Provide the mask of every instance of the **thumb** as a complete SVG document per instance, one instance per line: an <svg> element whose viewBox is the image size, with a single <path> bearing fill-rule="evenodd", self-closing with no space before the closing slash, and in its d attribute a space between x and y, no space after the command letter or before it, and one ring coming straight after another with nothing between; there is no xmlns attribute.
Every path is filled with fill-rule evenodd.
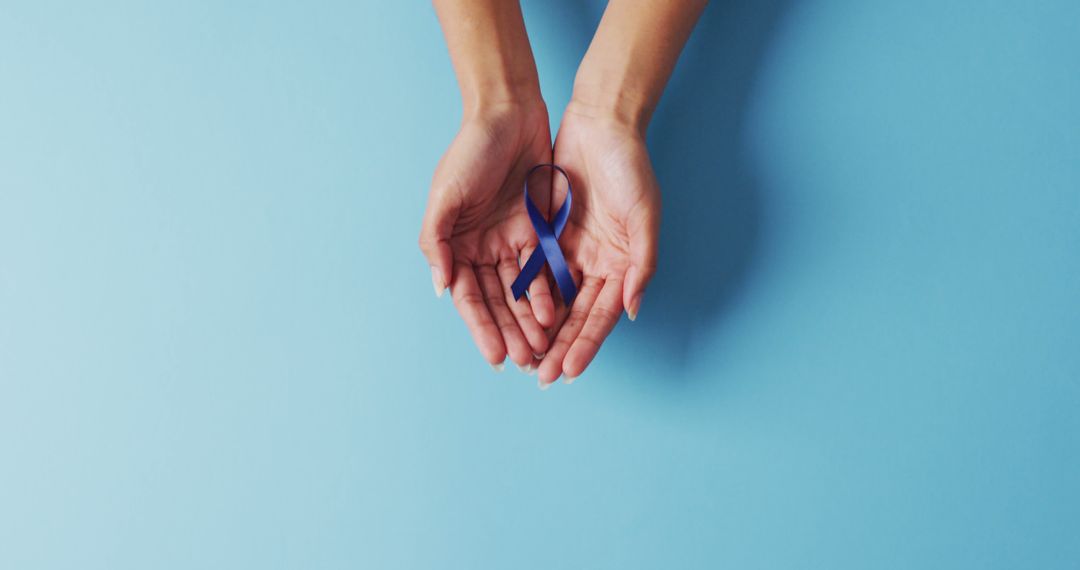
<svg viewBox="0 0 1080 570"><path fill-rule="evenodd" d="M630 225L628 223L630 265L627 271L624 284L623 303L629 319L633 321L637 318L644 292L656 269L658 253L658 243L660 216L658 212L640 210L632 216Z"/></svg>
<svg viewBox="0 0 1080 570"><path fill-rule="evenodd" d="M439 197L433 191L424 217L419 238L419 246L431 267L433 285L436 296L440 297L451 284L453 273L453 253L449 243L459 210L458 205Z"/></svg>

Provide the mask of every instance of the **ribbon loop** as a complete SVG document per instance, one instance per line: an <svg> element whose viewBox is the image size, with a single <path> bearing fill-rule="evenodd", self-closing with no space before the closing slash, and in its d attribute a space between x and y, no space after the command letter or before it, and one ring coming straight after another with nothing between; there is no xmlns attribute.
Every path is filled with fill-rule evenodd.
<svg viewBox="0 0 1080 570"><path fill-rule="evenodd" d="M566 306L571 305L578 292L558 241L565 227L571 209L572 199L572 190L569 177L562 168L554 164L539 164L530 169L526 176L524 192L525 206L531 222L538 237L540 245L534 250L511 286L511 290L515 299L520 299L531 283L540 273L545 263L550 266L560 293ZM531 200L528 191L528 180L535 171L544 167L555 169L567 180L567 197L550 223Z"/></svg>

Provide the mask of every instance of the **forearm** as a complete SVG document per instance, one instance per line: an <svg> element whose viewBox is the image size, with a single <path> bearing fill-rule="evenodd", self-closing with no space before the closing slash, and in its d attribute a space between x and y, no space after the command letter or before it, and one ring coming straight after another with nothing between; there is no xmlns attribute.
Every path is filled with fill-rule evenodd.
<svg viewBox="0 0 1080 570"><path fill-rule="evenodd" d="M708 0L611 0L576 76L570 110L617 121L644 133L682 49Z"/></svg>
<svg viewBox="0 0 1080 570"><path fill-rule="evenodd" d="M461 92L465 115L475 114L493 106L542 104L536 68L518 0L433 0L434 6L444 33Z"/></svg>

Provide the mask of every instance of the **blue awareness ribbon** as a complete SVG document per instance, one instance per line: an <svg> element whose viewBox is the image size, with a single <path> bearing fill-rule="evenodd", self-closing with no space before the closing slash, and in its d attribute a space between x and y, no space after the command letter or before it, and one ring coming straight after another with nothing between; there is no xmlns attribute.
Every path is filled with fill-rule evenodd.
<svg viewBox="0 0 1080 570"><path fill-rule="evenodd" d="M549 265L555 278L556 284L565 304L570 306L577 294L577 290L558 241L564 229L571 210L572 194L569 176L562 168L554 164L540 164L531 168L526 176L524 199L527 212L539 240L539 246L534 250L510 288L516 301L522 297L531 283L540 273L545 263ZM542 214L531 199L528 192L528 181L532 174L540 168L551 168L559 172L567 181L567 194L564 202L550 223Z"/></svg>

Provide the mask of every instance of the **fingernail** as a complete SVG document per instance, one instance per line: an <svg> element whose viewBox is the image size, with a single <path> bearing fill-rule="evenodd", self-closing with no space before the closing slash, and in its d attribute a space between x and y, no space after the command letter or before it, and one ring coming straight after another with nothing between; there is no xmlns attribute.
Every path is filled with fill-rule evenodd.
<svg viewBox="0 0 1080 570"><path fill-rule="evenodd" d="M515 364L521 372L525 373L526 374L531 374L534 369L531 363L524 366L519 365Z"/></svg>
<svg viewBox="0 0 1080 570"><path fill-rule="evenodd" d="M635 321L638 315L639 310L643 295L640 294L631 301L630 306L627 312L630 321Z"/></svg>
<svg viewBox="0 0 1080 570"><path fill-rule="evenodd" d="M573 383L579 377L577 376L564 376L564 378L563 382L567 385L569 385Z"/></svg>
<svg viewBox="0 0 1080 570"><path fill-rule="evenodd" d="M489 363L491 367L495 372L500 373L504 371L505 369L505 361L495 364L491 364Z"/></svg>
<svg viewBox="0 0 1080 570"><path fill-rule="evenodd" d="M541 391L545 391L549 389L553 383L545 383L542 379L538 379L538 386Z"/></svg>
<svg viewBox="0 0 1080 570"><path fill-rule="evenodd" d="M441 299L446 289L446 285L444 279L443 279L441 270L433 266L431 267L433 287L436 297Z"/></svg>
<svg viewBox="0 0 1080 570"><path fill-rule="evenodd" d="M533 353L534 358L538 359L543 359L546 354L546 352L544 353L539 353L541 354Z"/></svg>

